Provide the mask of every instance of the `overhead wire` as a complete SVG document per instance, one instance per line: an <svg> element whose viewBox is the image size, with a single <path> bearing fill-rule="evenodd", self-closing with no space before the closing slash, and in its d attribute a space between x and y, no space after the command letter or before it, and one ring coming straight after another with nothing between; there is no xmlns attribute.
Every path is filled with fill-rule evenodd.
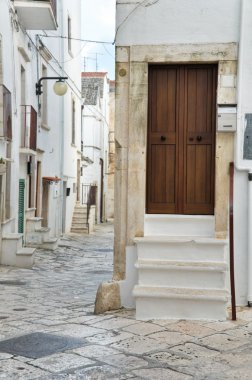
<svg viewBox="0 0 252 380"><path fill-rule="evenodd" d="M56 63L61 71L68 76L68 80L67 81L68 85L79 99L80 100L82 101L81 92L81 91L76 85L74 81L69 75L63 68L60 63L57 59L51 52L49 49L48 49L50 53L54 60L54 63ZM27 32L22 26L19 22L20 27L25 35L26 35L32 44L33 46L37 51L39 54L39 49L31 37ZM48 65L57 75L62 76L62 73L59 73L52 64L49 63L51 62L47 62ZM76 90L70 85L69 80L70 80L76 89ZM77 93L76 91L77 89Z"/></svg>
<svg viewBox="0 0 252 380"><path fill-rule="evenodd" d="M135 6L130 12L122 21L118 26L116 29L114 40L113 44L115 44L116 38L119 30L123 25L140 6L143 6L148 7L153 5L159 2L159 0L143 0ZM148 1L149 1L149 3L145 5L144 4L144 3Z"/></svg>
<svg viewBox="0 0 252 380"><path fill-rule="evenodd" d="M61 64L72 61L74 59L82 52L87 43L97 43L102 44L105 51L113 58L113 56L107 49L104 45L108 44L113 45L113 42L104 41L88 40L80 38L75 38L71 37L70 39L86 43L84 45L75 56L69 60L61 62L54 56L50 50L46 47L50 53L53 59L54 63L58 65L59 69L63 72L69 77L67 81L68 85L75 94L79 99L79 100L83 101L81 94L81 90L79 90L74 81L64 69ZM23 27L21 23L17 21L18 26L27 37L35 50L40 53L39 49L38 47L29 34ZM93 115L97 116L97 112L100 115L107 125L108 125L107 121L104 115L97 109L94 111L89 105L85 105L86 109L87 107ZM57 38L68 39L68 36L58 36L56 35L52 36L44 34L37 34L36 37L49 38ZM58 70L49 62L47 62L48 66L58 75L61 76L62 74L58 72ZM8 6L11 10L10 4L10 0L5 0L5 2ZM69 82L70 79L76 90L73 88ZM40 38L39 39L40 43L44 44ZM75 93L77 89L78 93Z"/></svg>
<svg viewBox="0 0 252 380"><path fill-rule="evenodd" d="M47 38L57 38L62 39L73 40L83 42L91 43L104 44L113 45L113 41L104 41L94 40L79 38L70 37L66 36L52 35L43 35L39 34L40 37Z"/></svg>

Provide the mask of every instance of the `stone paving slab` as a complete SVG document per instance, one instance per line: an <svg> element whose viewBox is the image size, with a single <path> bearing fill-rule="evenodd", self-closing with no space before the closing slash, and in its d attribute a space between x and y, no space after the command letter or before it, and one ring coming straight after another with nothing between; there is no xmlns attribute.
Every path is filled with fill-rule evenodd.
<svg viewBox="0 0 252 380"><path fill-rule="evenodd" d="M100 282L112 280L113 264L113 230L111 224L104 224L97 227L97 231L91 235L71 235L63 237L58 248L53 252L45 250L37 250L33 269L23 269L0 266L0 348L6 340L32 334L49 334L45 344L50 347L50 340L59 337L68 341L79 340L79 347L64 345L51 352L44 352L45 356L31 358L29 351L35 350L25 342L20 345L20 351L9 353L4 348L0 354L0 379L17 380L37 379L42 380L188 380L201 380L252 379L252 308L238 308L238 320L234 322L229 320L224 322L158 320L146 321L135 321L135 310L120 310L107 312L103 315L93 315L96 291Z"/></svg>
<svg viewBox="0 0 252 380"><path fill-rule="evenodd" d="M49 356L34 360L29 362L29 364L35 366L33 367L38 367L47 371L56 373L66 371L72 370L80 367L89 366L93 364L95 364L95 362L89 359L81 357L79 355L67 353L58 353Z"/></svg>

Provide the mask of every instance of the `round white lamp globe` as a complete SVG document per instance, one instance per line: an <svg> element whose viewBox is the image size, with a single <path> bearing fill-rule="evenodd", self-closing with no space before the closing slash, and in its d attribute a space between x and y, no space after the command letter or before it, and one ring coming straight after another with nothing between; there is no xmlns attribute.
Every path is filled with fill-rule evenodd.
<svg viewBox="0 0 252 380"><path fill-rule="evenodd" d="M53 87L55 94L59 96L62 96L66 94L68 87L65 81L59 80L57 81L56 81Z"/></svg>

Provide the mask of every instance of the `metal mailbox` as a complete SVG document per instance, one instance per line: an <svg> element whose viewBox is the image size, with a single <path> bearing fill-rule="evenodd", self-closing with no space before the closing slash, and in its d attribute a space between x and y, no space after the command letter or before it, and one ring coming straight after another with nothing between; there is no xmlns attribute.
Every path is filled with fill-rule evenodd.
<svg viewBox="0 0 252 380"><path fill-rule="evenodd" d="M237 119L237 106L235 105L219 105L218 108L218 119L217 130L220 132L234 132L236 131Z"/></svg>

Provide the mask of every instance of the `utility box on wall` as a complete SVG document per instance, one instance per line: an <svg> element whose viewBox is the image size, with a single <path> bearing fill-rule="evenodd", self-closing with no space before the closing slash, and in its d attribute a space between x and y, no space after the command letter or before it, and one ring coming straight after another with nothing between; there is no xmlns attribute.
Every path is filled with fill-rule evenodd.
<svg viewBox="0 0 252 380"><path fill-rule="evenodd" d="M237 117L237 109L236 105L218 105L218 123L217 128L218 132L234 132L236 131Z"/></svg>

